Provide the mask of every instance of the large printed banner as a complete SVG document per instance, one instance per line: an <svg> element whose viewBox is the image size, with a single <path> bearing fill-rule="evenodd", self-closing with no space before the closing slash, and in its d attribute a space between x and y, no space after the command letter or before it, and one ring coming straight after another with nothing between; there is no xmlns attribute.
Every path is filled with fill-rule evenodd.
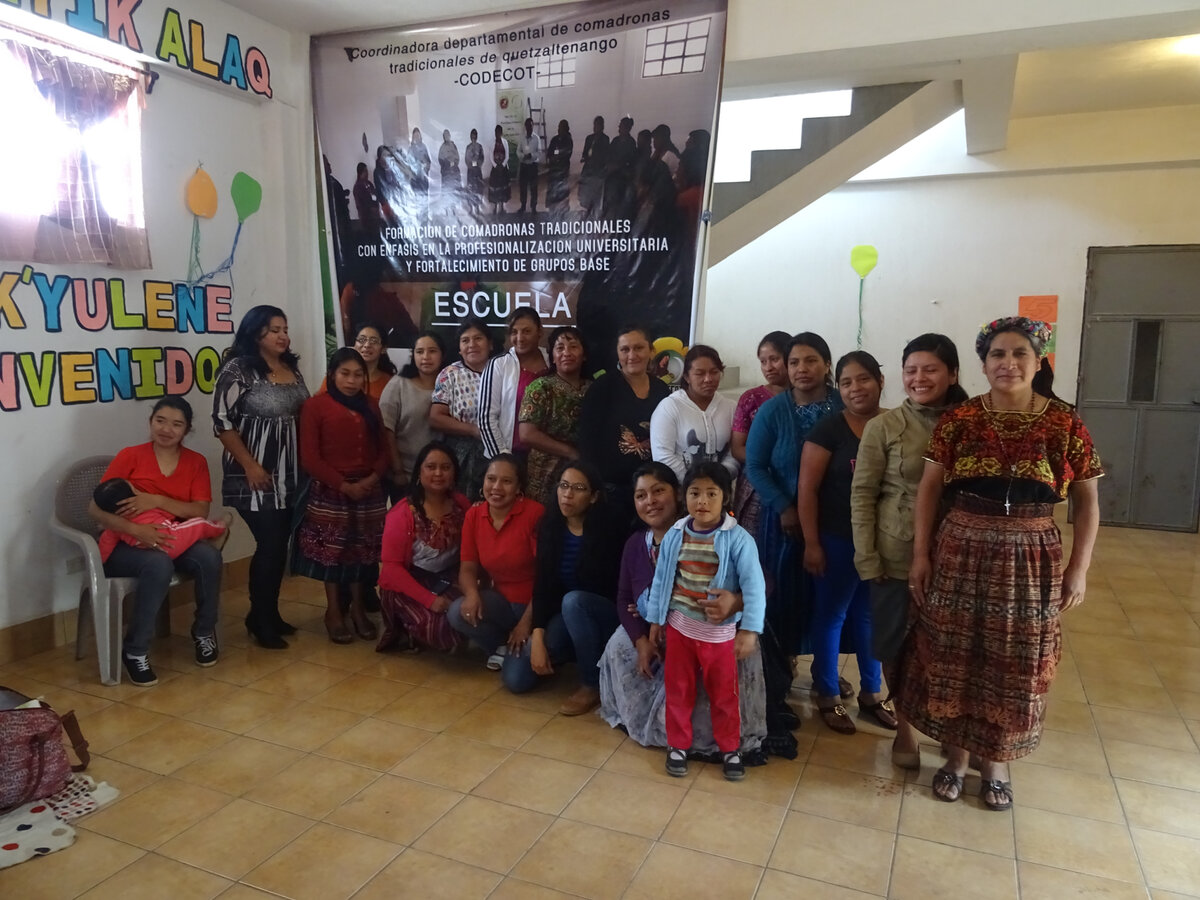
<svg viewBox="0 0 1200 900"><path fill-rule="evenodd" d="M499 326L516 306L533 306L547 325L577 324L592 344L593 361L611 364L617 326L632 321L688 344L692 329L700 225L718 96L726 23L727 0L606 0L397 29L325 37L314 41L313 72L318 135L324 159L328 227L336 277L336 327L341 341L368 320L384 328L392 348L410 347L420 328L452 328L473 317Z"/></svg>

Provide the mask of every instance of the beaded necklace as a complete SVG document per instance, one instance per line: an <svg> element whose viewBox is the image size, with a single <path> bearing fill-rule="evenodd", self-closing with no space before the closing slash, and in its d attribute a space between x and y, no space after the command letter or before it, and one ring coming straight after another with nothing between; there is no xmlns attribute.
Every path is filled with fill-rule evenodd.
<svg viewBox="0 0 1200 900"><path fill-rule="evenodd" d="M1018 417L1015 428L1006 424L1006 429L1010 438L1020 437L1027 431L1033 414L1037 397L1036 392L1031 392L1028 410L997 410L994 406L994 401L990 389L986 395L986 401L982 405L988 416L1003 455L1002 463L1008 467L1008 476L1004 504L1006 517L1011 513L1011 490L1018 466L1011 455L1002 435L1001 421L1005 421L998 417L997 413L1006 413Z"/></svg>

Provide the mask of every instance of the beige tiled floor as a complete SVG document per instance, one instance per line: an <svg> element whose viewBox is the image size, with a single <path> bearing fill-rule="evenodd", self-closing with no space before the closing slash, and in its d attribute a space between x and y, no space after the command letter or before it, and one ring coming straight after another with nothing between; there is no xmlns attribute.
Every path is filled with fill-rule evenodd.
<svg viewBox="0 0 1200 900"><path fill-rule="evenodd" d="M244 590L225 594L221 663L203 671L192 664L187 609L176 609L175 630L152 654L161 684L151 689L100 686L93 659L76 663L66 648L0 668L0 682L77 712L96 755L91 774L122 789L119 802L81 821L75 847L0 872L0 895L23 900L42 898L348 898L721 897L914 898L1169 898L1200 895L1200 557L1196 536L1103 529L1084 607L1066 616L1063 663L1054 688L1042 748L1012 768L1017 807L1005 815L985 811L976 796L978 777L968 777L965 800L953 806L934 802L927 787L939 760L934 746L924 747L924 770L909 776L890 765L887 735L865 727L848 739L814 724L805 684L798 683L792 701L804 716L799 759L752 770L740 785L724 782L717 767L694 765L686 780L664 775L661 752L642 749L594 718L567 720L554 713L570 685L566 679L524 698L507 695L477 657L380 656L364 643L335 648L322 635L319 586L299 579L285 584L284 614L304 629L287 653L251 648L237 626L246 604Z"/></svg>

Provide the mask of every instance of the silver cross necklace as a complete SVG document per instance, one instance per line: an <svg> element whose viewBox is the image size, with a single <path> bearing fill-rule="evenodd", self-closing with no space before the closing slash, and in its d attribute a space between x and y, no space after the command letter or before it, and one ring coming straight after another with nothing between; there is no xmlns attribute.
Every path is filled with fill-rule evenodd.
<svg viewBox="0 0 1200 900"><path fill-rule="evenodd" d="M984 406L985 410L989 414L997 440L1003 453L1002 463L1008 466L1008 481L1004 503L1006 517L1011 514L1011 490L1017 470L1017 464L1013 460L1001 434L997 413L1002 412L995 408L991 390L987 394L987 402ZM1016 412L1021 415L1031 414L1034 410L1037 393L1032 391L1027 411L1002 411L1006 412Z"/></svg>

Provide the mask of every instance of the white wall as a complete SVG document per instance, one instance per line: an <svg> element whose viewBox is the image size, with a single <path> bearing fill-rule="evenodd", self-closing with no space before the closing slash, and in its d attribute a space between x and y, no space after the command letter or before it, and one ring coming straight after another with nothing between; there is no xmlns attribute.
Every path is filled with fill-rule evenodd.
<svg viewBox="0 0 1200 900"><path fill-rule="evenodd" d="M184 187L199 161L213 178L220 196L217 217L201 223L201 259L206 269L213 269L228 255L237 222L228 190L233 173L243 169L263 184L263 205L243 226L232 272L214 283L233 284L232 317L235 324L251 305L269 302L288 310L295 345L304 358L305 377L318 380L323 371L321 306L316 261L315 211L307 37L297 37L212 0L190 0L174 5L184 18L204 22L207 40L206 57L220 59L227 31L239 35L243 47L259 46L271 65L272 100L166 66L143 111L143 155L147 221L153 265L151 270L119 272L95 266L34 264L35 269L76 278L124 278L131 310L140 308L143 280L185 281L193 220L184 203ZM78 564L69 544L51 535L48 528L57 476L76 459L146 441L150 401L126 400L63 407L57 398L44 408L35 409L22 389L22 409L0 413L0 506L6 513L0 520L0 628L75 607L79 586ZM87 333L65 316L62 334L46 333L36 293L23 284L14 293L29 327L22 331L0 326L0 351L92 350L96 348L180 346L194 352L205 345L224 350L233 335L137 331ZM220 451L211 429L211 397L194 388L186 397L196 410L196 429L186 443L207 456L220 509ZM145 50L153 54L165 3L147 2L134 15ZM224 553L228 560L246 555L252 546L240 523ZM18 272L27 260L2 260L0 269Z"/></svg>
<svg viewBox="0 0 1200 900"><path fill-rule="evenodd" d="M745 382L757 383L756 342L770 329L817 331L828 340L835 357L856 346L858 277L848 263L851 246L872 243L879 250L879 264L866 280L863 347L878 357L891 381L884 400L893 404L902 398L898 376L901 348L908 339L924 331L943 331L958 343L966 387L973 393L986 388L972 345L980 324L996 316L1016 314L1019 295L1058 294L1059 308L1056 391L1068 399L1075 395L1088 247L1195 242L1200 237L1195 202L1200 193L1200 166L1193 148L1191 161L1074 170L1006 171L1002 160L986 159L990 174L933 178L925 166L925 178L849 184L827 195L708 272L701 338L717 346L730 364L741 365ZM1026 128L1044 142L1041 148L1018 144L1010 149L1017 159L1057 155L1056 142L1074 140L1062 127Z"/></svg>

